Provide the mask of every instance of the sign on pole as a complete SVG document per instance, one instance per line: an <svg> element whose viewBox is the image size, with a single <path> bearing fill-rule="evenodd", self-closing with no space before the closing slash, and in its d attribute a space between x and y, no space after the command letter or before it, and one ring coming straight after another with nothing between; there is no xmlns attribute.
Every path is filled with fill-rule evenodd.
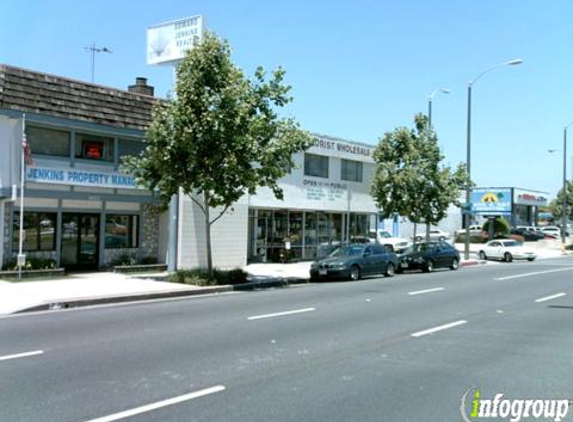
<svg viewBox="0 0 573 422"><path fill-rule="evenodd" d="M205 27L204 19L202 15L198 15L159 24L149 27L147 31L147 65L167 64L171 64L180 60L184 57L186 51L192 48L197 43L201 41Z"/></svg>

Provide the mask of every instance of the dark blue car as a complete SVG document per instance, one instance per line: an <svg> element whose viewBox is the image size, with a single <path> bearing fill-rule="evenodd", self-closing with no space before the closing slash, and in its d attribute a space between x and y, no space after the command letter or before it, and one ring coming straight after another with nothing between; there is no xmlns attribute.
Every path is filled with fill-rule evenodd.
<svg viewBox="0 0 573 422"><path fill-rule="evenodd" d="M341 278L354 280L358 280L365 275L383 274L388 277L392 277L395 273L397 266L397 258L396 254L388 250L385 246L377 244L354 244L344 247L338 248L325 258L311 263L310 274L312 281L328 279L337 279Z"/></svg>

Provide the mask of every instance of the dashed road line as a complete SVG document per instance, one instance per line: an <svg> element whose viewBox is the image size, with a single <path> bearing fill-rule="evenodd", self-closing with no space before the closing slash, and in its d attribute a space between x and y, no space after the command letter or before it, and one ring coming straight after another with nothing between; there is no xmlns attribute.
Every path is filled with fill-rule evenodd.
<svg viewBox="0 0 573 422"><path fill-rule="evenodd" d="M465 320L460 320L458 321L442 325L421 331L411 334L412 337L416 338L431 334L458 326L466 324L468 322Z"/></svg>
<svg viewBox="0 0 573 422"><path fill-rule="evenodd" d="M571 268L563 268L551 270L535 272L519 274L510 276L495 278L493 280L500 281L513 279L520 278L530 277L532 276L546 274L558 272L568 271L572 271L573 267L569 267Z"/></svg>
<svg viewBox="0 0 573 422"><path fill-rule="evenodd" d="M148 412L172 405L187 401L219 392L224 391L227 387L220 385L218 385L213 387L191 393L160 401L150 404L106 416L86 421L84 422L111 422Z"/></svg>
<svg viewBox="0 0 573 422"><path fill-rule="evenodd" d="M429 293L433 292L442 291L446 289L443 287L438 287L436 288L428 289L424 290L409 292L408 291L408 295L412 296L417 295Z"/></svg>
<svg viewBox="0 0 573 422"><path fill-rule="evenodd" d="M304 313L308 312L312 312L316 310L315 308L306 308L304 309L294 310L275 313L263 315L253 316L246 318L249 320L256 320L275 317L290 315Z"/></svg>
<svg viewBox="0 0 573 422"><path fill-rule="evenodd" d="M40 355L44 353L41 349L36 351L26 352L22 353L9 355L1 356L0 357L0 361L15 359L20 358L35 356Z"/></svg>
<svg viewBox="0 0 573 422"><path fill-rule="evenodd" d="M540 303L544 302L558 298L565 296L566 296L566 293L562 292L560 293L549 296L541 298L535 300L536 303Z"/></svg>

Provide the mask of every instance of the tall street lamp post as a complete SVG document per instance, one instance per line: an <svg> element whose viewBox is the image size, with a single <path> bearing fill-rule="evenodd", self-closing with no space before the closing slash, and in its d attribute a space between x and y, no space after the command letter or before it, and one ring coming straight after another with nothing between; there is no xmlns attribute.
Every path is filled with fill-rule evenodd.
<svg viewBox="0 0 573 422"><path fill-rule="evenodd" d="M471 181L471 105L472 87L482 76L490 71L503 66L510 65L518 65L524 62L520 59L515 59L489 67L481 72L477 77L469 81L468 86L467 120L467 156L466 163L468 175L469 175ZM466 201L464 213L465 239L464 258L469 260L469 253L470 233L469 229L470 223L471 199L471 186L466 191Z"/></svg>
<svg viewBox="0 0 573 422"><path fill-rule="evenodd" d="M432 105L433 97L439 92L446 94L450 94L450 90L445 88L440 88L435 90L429 95L428 100L428 130L431 131L432 129Z"/></svg>
<svg viewBox="0 0 573 422"><path fill-rule="evenodd" d="M569 126L573 125L573 121L564 127L563 144L563 173L562 208L562 224L561 231L562 243L564 246L566 241L567 219L567 171L566 167L567 161L567 130Z"/></svg>

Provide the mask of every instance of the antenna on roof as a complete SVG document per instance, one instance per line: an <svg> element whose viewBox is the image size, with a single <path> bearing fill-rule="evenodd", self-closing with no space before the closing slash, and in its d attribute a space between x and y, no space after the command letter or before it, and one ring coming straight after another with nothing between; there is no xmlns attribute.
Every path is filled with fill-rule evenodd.
<svg viewBox="0 0 573 422"><path fill-rule="evenodd" d="M94 82L95 62L95 53L99 53L103 52L108 53L113 53L111 50L106 47L102 47L100 48L96 47L95 43L91 43L93 44L90 46L85 47L85 51L87 52L91 52L92 53L91 64L91 80L92 84Z"/></svg>

